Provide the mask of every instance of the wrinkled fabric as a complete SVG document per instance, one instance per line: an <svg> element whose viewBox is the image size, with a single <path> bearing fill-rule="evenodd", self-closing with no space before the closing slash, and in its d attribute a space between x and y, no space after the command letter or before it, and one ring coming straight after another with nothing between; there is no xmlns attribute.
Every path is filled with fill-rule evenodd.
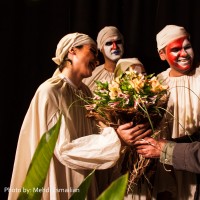
<svg viewBox="0 0 200 200"><path fill-rule="evenodd" d="M79 168L88 170L89 169L105 169L110 167L113 166L114 162L112 161L120 159L119 158L119 153L115 153L120 151L120 145L118 137L116 133L113 128L109 127L106 127L101 134L94 134L83 137L77 139L72 141L70 144L66 142L63 142L62 147L59 148L59 152L57 152L58 157L60 157L60 161L65 165L68 165L70 168L75 169Z"/></svg>
<svg viewBox="0 0 200 200"><path fill-rule="evenodd" d="M173 154L174 148L177 143L169 141L170 142L167 142L164 146L162 152L161 150L160 158L160 162L165 164L172 165L173 165L172 158L173 160Z"/></svg>
<svg viewBox="0 0 200 200"><path fill-rule="evenodd" d="M166 143L160 156L160 162L167 164L173 165L174 168L179 170L183 170L193 172L199 174L200 174L200 167L199 163L200 157L200 142L198 141L194 141L190 143L178 143L169 141L169 142Z"/></svg>
<svg viewBox="0 0 200 200"><path fill-rule="evenodd" d="M96 89L96 85L95 81L99 80L102 81L106 81L110 84L114 77L114 72L110 72L108 71L104 68L104 64L102 64L95 68L96 69L92 72L92 76L87 78L83 79L83 83L84 83L89 87L92 92Z"/></svg>
<svg viewBox="0 0 200 200"><path fill-rule="evenodd" d="M173 138L178 138L185 135L190 135L198 130L200 126L200 99L199 101L200 93L200 89L199 85L200 81L200 66L188 75L184 75L179 77L170 77L169 74L171 69L170 68L163 72L158 75L159 80L164 81L163 83L169 86L170 97L169 98L167 109L170 114L166 113L166 115L161 123L160 128L164 133L161 137L168 139ZM161 192L165 190L171 191L177 199L189 200L193 200L196 187L196 178L195 174L190 172L182 171L175 170L170 173L163 168L163 164L160 164L157 170L157 176L155 184L155 188L156 192Z"/></svg>
<svg viewBox="0 0 200 200"><path fill-rule="evenodd" d="M53 77L57 76L57 75L61 74L61 72L59 68L57 68L54 72L52 76Z"/></svg>
<svg viewBox="0 0 200 200"><path fill-rule="evenodd" d="M200 167L199 163L200 157L200 142L195 142L191 143L180 143L175 145L173 156L173 163L175 168L177 169L190 171L195 173L200 174Z"/></svg>
<svg viewBox="0 0 200 200"><path fill-rule="evenodd" d="M187 31L183 28L185 27L182 27L174 25L169 25L165 26L156 36L157 46L158 51L165 47L168 44L174 40L180 38L184 36L189 36L189 32L188 34Z"/></svg>
<svg viewBox="0 0 200 200"><path fill-rule="evenodd" d="M85 34L76 32L77 33L71 33L64 36L59 42L57 46L56 53L55 52L55 57L51 59L58 65L60 65L63 60L65 56L72 47L74 47L86 44L92 44L96 46L96 43L92 38Z"/></svg>
<svg viewBox="0 0 200 200"><path fill-rule="evenodd" d="M32 100L23 122L20 133L17 147L11 182L10 187L12 189L20 189L24 180L30 163L36 148L43 134L51 128L57 121L61 112L63 113L59 136L55 148L54 155L51 161L49 171L45 181L44 190L49 192L43 192L42 199L47 200L64 200L69 199L73 192L71 190L76 191L79 186L87 175L94 169L102 170L102 174L98 179L94 175L88 194L88 199L95 200L99 194L100 190L105 189L102 185L106 185L110 175L106 168L110 168L116 164L120 154L121 143L115 132L112 128L106 128L101 134L96 126L96 122L86 117L85 118L86 110L84 107L84 102L80 101L80 97L91 96L91 92L88 87L83 84L78 88L73 87L60 75L49 79L39 86ZM17 200L18 192L10 192L8 200ZM66 192L55 192L59 189L64 189Z"/></svg>

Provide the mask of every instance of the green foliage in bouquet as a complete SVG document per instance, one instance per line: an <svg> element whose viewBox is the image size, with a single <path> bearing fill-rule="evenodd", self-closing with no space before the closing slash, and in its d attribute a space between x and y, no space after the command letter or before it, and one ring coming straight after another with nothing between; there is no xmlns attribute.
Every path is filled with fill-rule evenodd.
<svg viewBox="0 0 200 200"><path fill-rule="evenodd" d="M154 74L146 75L141 74L134 71L127 71L122 74L114 79L111 83L96 80L96 90L94 90L94 97L91 99L87 99L87 105L85 106L88 111L87 116L103 122L108 125L113 127L117 127L122 124L133 121L135 125L142 122L149 121L153 130L155 126L152 123L151 117L154 117L154 122L159 121L155 119L161 119L164 113L163 108L165 109L168 98L168 88L160 83L156 76Z"/></svg>

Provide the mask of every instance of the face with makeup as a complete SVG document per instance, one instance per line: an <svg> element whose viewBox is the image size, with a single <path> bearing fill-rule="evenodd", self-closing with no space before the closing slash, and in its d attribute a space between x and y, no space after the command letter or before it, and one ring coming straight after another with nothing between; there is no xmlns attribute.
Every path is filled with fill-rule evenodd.
<svg viewBox="0 0 200 200"><path fill-rule="evenodd" d="M105 57L109 59L110 60L117 62L122 56L124 52L124 49L122 39L118 36L112 36L114 37L110 37L106 40L104 46L103 44L102 52L104 56Z"/></svg>
<svg viewBox="0 0 200 200"><path fill-rule="evenodd" d="M161 59L163 60L167 60L171 68L171 72L178 75L183 75L188 73L186 72L189 72L192 66L194 55L192 47L190 42L186 36L177 39L171 42L166 46L164 50L160 50L159 54Z"/></svg>

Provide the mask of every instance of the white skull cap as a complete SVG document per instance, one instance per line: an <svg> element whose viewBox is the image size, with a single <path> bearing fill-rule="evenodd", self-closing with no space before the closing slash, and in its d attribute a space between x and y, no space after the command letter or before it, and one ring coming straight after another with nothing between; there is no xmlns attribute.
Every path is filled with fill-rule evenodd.
<svg viewBox="0 0 200 200"><path fill-rule="evenodd" d="M184 27L179 26L175 25L168 25L164 27L156 36L157 45L157 49L158 51L165 47L168 44L174 40L180 38L184 36L188 36L189 38L189 32L188 34Z"/></svg>
<svg viewBox="0 0 200 200"><path fill-rule="evenodd" d="M120 75L120 74L124 72L132 65L139 65L143 66L143 65L139 60L138 58L121 58L123 59L119 59L116 65L116 67L114 73L114 77L116 77Z"/></svg>
<svg viewBox="0 0 200 200"><path fill-rule="evenodd" d="M97 42L98 48L101 52L103 45L104 45L106 41L109 37L118 36L122 39L122 43L124 43L123 35L120 32L115 26L107 26L103 28L103 30L102 28L98 34L97 38Z"/></svg>
<svg viewBox="0 0 200 200"><path fill-rule="evenodd" d="M76 32L75 33L71 33L66 35L61 39L57 45L56 54L55 52L55 57L51 59L58 65L60 65L63 60L65 56L72 47L74 47L87 44L92 44L96 46L96 42L89 36L85 34Z"/></svg>

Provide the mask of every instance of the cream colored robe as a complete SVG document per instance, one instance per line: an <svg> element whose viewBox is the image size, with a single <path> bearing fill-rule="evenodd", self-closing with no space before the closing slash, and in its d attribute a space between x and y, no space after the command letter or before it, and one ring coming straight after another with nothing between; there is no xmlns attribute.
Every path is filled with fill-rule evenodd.
<svg viewBox="0 0 200 200"><path fill-rule="evenodd" d="M102 169L110 168L115 165L119 157L121 145L120 141L114 129L107 127L100 135L95 122L85 117L86 111L83 105L83 103L78 96L84 97L82 95L91 96L91 93L88 87L82 84L80 88L78 89L69 84L61 74L51 78L40 85L33 98L22 125L19 137L10 187L9 200L16 200L24 180L30 163L36 148L43 134L51 128L58 120L60 111L64 114L62 119L61 126L53 157L51 161L49 171L46 180L44 188L42 199L49 200L69 199L72 190L76 191L78 187L84 179L93 169L102 170L101 176L98 176L98 181L94 175L94 177L89 192L88 199L94 200L99 195L99 191L106 187L111 176L107 174L107 170ZM55 192L59 189L67 191L65 192Z"/></svg>
<svg viewBox="0 0 200 200"><path fill-rule="evenodd" d="M104 68L104 64L101 65L97 66L93 72L92 71L92 76L87 78L83 79L83 82L89 87L92 92L94 91L96 85L95 81L97 80L104 81L108 81L109 84L113 79L114 77L114 73L110 72L109 72Z"/></svg>
<svg viewBox="0 0 200 200"><path fill-rule="evenodd" d="M164 127L166 132L162 137L169 138L177 138L186 135L190 135L200 127L200 69L198 66L195 73L187 76L175 77L169 77L170 68L158 75L159 79L164 80L165 84L169 85L170 96L168 104L168 110L173 116L168 115L166 124L164 120L163 123L160 127ZM189 172L183 171L175 171L175 177L171 176L170 173L165 171L162 164L160 164L157 175L156 180L155 190L162 191L166 189L172 192L176 198L176 199L187 200L193 199L196 186L196 179L195 174Z"/></svg>

